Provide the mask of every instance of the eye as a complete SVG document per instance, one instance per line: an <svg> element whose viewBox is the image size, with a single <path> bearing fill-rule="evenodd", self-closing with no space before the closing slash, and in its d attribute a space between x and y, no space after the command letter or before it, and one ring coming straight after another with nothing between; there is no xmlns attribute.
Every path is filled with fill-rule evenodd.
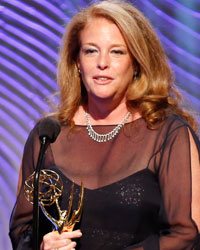
<svg viewBox="0 0 200 250"><path fill-rule="evenodd" d="M93 54L98 50L89 48L88 49L84 49L83 51L85 55L86 53L86 55L89 54Z"/></svg>
<svg viewBox="0 0 200 250"><path fill-rule="evenodd" d="M117 49L115 49L111 51L113 54L119 55L123 55L124 53L124 51Z"/></svg>

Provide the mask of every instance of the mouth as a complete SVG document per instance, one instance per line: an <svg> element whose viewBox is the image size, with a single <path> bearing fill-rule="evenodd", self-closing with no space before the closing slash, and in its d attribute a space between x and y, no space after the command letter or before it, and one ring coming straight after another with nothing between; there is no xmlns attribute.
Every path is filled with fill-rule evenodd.
<svg viewBox="0 0 200 250"><path fill-rule="evenodd" d="M94 76L93 78L95 82L95 83L100 84L106 84L110 83L113 79L112 77L106 76Z"/></svg>

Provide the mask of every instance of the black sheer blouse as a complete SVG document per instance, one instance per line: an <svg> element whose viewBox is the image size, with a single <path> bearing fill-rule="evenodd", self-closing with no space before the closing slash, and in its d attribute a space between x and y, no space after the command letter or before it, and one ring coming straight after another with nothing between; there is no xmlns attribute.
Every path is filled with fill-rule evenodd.
<svg viewBox="0 0 200 250"><path fill-rule="evenodd" d="M113 139L105 143L94 142L89 136L85 126L76 125L74 130L70 131L68 126L63 126L61 132L56 141L48 147L45 157L44 168L51 169L57 172L63 180L64 192L60 201L61 209L67 209L68 201L71 189L72 181L75 183L73 209L76 209L79 198L81 177L83 179L85 190L83 211L81 221L75 227L81 229L83 236L77 242L76 250L126 250L130 249L145 250L183 250L200 249L197 245L200 237L197 227L191 217L191 201L192 203L190 149L189 130L191 131L200 155L200 145L197 137L184 121L174 115L164 120L156 130L151 130L147 128L145 121L141 118L133 122L125 124L118 135ZM35 169L39 151L38 124L30 134L25 146L22 164L22 183L15 207L12 214L10 226L10 235L14 249L32 249L32 205L26 200L23 190L24 181ZM51 224L41 212L40 219L40 229L41 241L44 234L52 230ZM114 129L114 124L104 126L94 126L95 131L99 133L106 133ZM50 213L55 214L53 205Z"/></svg>

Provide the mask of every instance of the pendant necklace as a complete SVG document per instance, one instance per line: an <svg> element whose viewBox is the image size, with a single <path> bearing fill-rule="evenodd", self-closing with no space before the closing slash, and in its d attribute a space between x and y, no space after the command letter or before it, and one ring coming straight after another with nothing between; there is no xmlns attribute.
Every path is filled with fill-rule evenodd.
<svg viewBox="0 0 200 250"><path fill-rule="evenodd" d="M87 110L85 114L86 124L86 128L88 132L88 135L95 141L100 143L109 141L110 140L114 138L118 133L121 128L125 123L127 121L131 114L130 112L127 113L123 119L113 130L108 133L104 134L100 134L95 131L94 130L90 122L88 111Z"/></svg>

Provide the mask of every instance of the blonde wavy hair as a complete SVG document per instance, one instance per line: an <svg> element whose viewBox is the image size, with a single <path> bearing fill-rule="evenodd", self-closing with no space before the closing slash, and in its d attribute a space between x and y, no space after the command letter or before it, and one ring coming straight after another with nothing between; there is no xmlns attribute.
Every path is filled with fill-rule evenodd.
<svg viewBox="0 0 200 250"><path fill-rule="evenodd" d="M57 80L60 87L60 104L58 108L57 115L58 119L61 123L73 125L73 117L79 106L80 105L87 105L87 93L80 76L77 66L77 58L79 54L80 44L80 33L92 18L103 17L111 21L117 25L121 32L124 38L131 56L137 67L137 73L129 87L126 98L128 106L130 110L139 109L149 128L154 128L154 125L165 119L166 116L172 113L180 116L184 119L196 130L197 124L194 118L181 107L181 94L173 87L174 77L170 68L164 51L157 35L146 17L136 8L131 4L124 1L108 0L106 1L101 1L81 10L78 14L73 17L71 21L67 26L66 31L64 35L60 52L60 59L58 63Z"/></svg>

